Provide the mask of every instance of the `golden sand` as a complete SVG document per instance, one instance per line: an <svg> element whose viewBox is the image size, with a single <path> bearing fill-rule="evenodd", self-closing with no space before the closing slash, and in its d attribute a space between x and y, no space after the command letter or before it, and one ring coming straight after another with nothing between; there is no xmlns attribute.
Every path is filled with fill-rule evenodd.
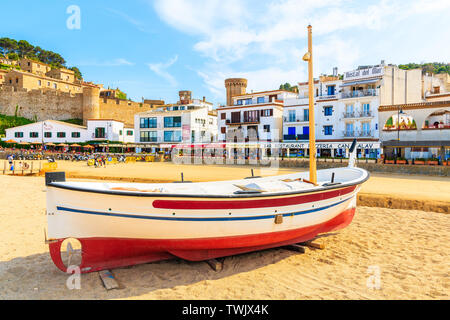
<svg viewBox="0 0 450 320"><path fill-rule="evenodd" d="M45 213L45 189L43 177L16 177L0 175L0 182L2 186L0 216L0 299L450 299L450 215L440 213L411 210L359 207L353 223L346 229L320 237L317 241L326 244L326 250L308 250L304 255L282 249L274 249L224 258L224 270L215 273L205 262L188 262L180 260L173 260L113 270L114 275L125 288L120 290L106 291L102 285L97 272L81 276L81 290L69 290L66 286L68 275L58 270L53 264L44 241ZM190 166L191 169L165 164L146 164L118 165L105 168L88 168L85 163L66 163L60 165L60 169L68 169L92 176L102 177L127 175L138 178L151 178L157 180L179 180L180 171L184 171L186 180L197 181L235 179L250 175L248 167L238 167L228 170L218 167ZM449 178L421 177L409 176L403 179L381 175L372 177L363 187L364 192L375 192L393 196L400 194L417 199L423 197L431 201L436 200L449 202ZM380 288L369 289L366 282L380 271ZM255 175L270 175L269 171L261 172L255 169ZM292 169L281 169L282 173L292 172Z"/></svg>

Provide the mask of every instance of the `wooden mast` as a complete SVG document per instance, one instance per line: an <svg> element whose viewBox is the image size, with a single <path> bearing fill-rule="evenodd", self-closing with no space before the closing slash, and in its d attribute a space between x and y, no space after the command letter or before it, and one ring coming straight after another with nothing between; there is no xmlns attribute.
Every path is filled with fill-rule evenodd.
<svg viewBox="0 0 450 320"><path fill-rule="evenodd" d="M310 24L308 27L308 52L304 55L303 60L308 62L308 67L309 81L308 79L309 87L309 140L310 162L310 174L309 178L312 183L317 184L316 159L315 127L314 104L314 89L313 66L312 43L312 27Z"/></svg>

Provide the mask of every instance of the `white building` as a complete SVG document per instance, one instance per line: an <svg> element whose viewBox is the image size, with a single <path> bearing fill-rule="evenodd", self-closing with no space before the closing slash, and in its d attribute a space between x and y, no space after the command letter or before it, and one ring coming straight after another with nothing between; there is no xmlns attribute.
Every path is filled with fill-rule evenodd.
<svg viewBox="0 0 450 320"><path fill-rule="evenodd" d="M54 120L48 120L29 124L12 128L6 129L6 136L5 141L12 140L17 142L40 143L52 143L56 144L65 143L83 143L87 141L105 141L105 140L117 142L134 142L134 128L124 128L124 123L119 121L102 119L103 120L94 119L87 122L87 127Z"/></svg>
<svg viewBox="0 0 450 320"><path fill-rule="evenodd" d="M397 66L381 64L376 66L362 67L352 71L345 72L343 76L338 76L336 69L333 76L321 76L315 83L314 94L316 127L315 127L318 156L325 156L329 157L346 156L347 148L356 137L358 141L357 150L359 157L377 158L381 155L380 128L378 120L378 109L382 103L397 102L418 102L422 100L421 70L400 70ZM301 147L309 140L309 116L308 83L299 83L299 95L293 99L286 99L284 106L284 130L283 134L284 142L302 142ZM307 154L307 149L298 148L294 145L289 152L303 156Z"/></svg>
<svg viewBox="0 0 450 320"><path fill-rule="evenodd" d="M258 141L269 142L282 140L283 126L283 111L284 101L291 97L295 97L297 93L281 90L276 90L272 91L266 91L232 96L232 105L225 106L218 108L218 128L219 126L218 140L222 142L235 142L237 139L239 142Z"/></svg>
<svg viewBox="0 0 450 320"><path fill-rule="evenodd" d="M135 139L136 143L168 144L191 143L208 143L215 142L217 138L217 114L208 106L189 104L191 105L175 105L168 107L140 113L135 115L135 130L136 134Z"/></svg>

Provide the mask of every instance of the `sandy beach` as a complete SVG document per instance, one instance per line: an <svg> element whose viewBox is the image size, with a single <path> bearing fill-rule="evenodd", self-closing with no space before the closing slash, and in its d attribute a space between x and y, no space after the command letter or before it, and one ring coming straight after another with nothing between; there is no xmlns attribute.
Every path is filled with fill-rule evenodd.
<svg viewBox="0 0 450 320"><path fill-rule="evenodd" d="M123 289L106 291L102 285L97 273L82 275L80 290L69 290L66 286L68 275L58 270L53 264L44 241L44 230L46 226L45 205L45 189L43 177L0 176L2 186L0 216L0 299L450 299L450 215L444 213L359 206L353 223L344 230L321 236L317 241L326 245L325 251L310 249L301 254L283 249L274 249L224 258L224 270L215 273L205 262L187 262L179 259L112 270ZM89 178L112 177L120 179L126 176L164 181L179 180L180 172L185 172L185 179L195 181L234 179L249 176L249 167L236 167L231 170L202 166L176 167L171 164L134 164L123 167L92 168L83 163L61 163L58 168L72 173L76 172ZM362 193L405 197L450 203L450 184L448 178L406 176L402 177L375 175L363 187ZM368 279L378 270L380 277L380 289L370 289L367 285ZM255 175L269 175L278 173L256 169ZM280 169L285 174L293 169Z"/></svg>

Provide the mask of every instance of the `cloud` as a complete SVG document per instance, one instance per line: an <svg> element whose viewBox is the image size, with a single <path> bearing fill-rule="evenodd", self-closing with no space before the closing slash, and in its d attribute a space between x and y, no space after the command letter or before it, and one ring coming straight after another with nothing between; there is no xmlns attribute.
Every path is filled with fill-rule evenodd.
<svg viewBox="0 0 450 320"><path fill-rule="evenodd" d="M171 74L167 72L167 69L171 67L174 63L175 64L178 59L178 55L175 56L175 57L171 59L166 63L164 63L148 64L149 68L158 75L163 78L170 83L170 85L174 87L174 86L178 85L176 80Z"/></svg>

